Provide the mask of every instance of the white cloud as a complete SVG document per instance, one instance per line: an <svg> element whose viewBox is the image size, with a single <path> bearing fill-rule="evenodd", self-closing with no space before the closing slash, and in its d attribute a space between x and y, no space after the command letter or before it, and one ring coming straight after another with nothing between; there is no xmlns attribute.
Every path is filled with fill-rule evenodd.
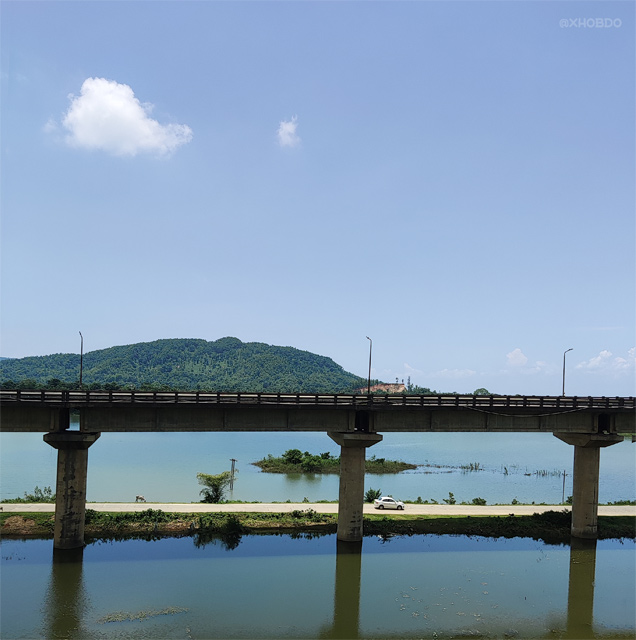
<svg viewBox="0 0 636 640"><path fill-rule="evenodd" d="M54 118L49 118L45 124L43 128L43 131L48 134L55 133L58 129L58 125Z"/></svg>
<svg viewBox="0 0 636 640"><path fill-rule="evenodd" d="M405 373L408 375L415 374L420 374L423 372L411 366L407 363L404 363L403 365Z"/></svg>
<svg viewBox="0 0 636 640"><path fill-rule="evenodd" d="M299 145L301 140L296 131L298 124L298 120L297 116L293 116L290 121L281 121L277 133L279 145L282 147L295 147Z"/></svg>
<svg viewBox="0 0 636 640"><path fill-rule="evenodd" d="M527 363L528 359L523 353L520 348L516 348L511 352L506 355L508 366L519 367L523 366Z"/></svg>
<svg viewBox="0 0 636 640"><path fill-rule="evenodd" d="M158 155L168 155L180 146L189 142L192 138L192 130L187 125L173 124L163 125L150 117L153 105L140 103L130 86L101 78L89 78L84 81L79 96L69 95L71 104L62 121L69 134L66 139L71 146L88 149L102 150L116 156L134 156L140 153L152 153Z"/></svg>
<svg viewBox="0 0 636 640"><path fill-rule="evenodd" d="M582 370L591 373L602 373L619 374L629 372L635 369L636 361L636 348L632 348L628 350L626 357L617 356L613 357L613 353L608 350L602 350L598 355L576 365L576 369Z"/></svg>

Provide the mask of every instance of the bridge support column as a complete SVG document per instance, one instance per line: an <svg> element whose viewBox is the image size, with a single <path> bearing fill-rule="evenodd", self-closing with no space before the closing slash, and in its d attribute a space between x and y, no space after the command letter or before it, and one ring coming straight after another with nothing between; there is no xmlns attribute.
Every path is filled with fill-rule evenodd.
<svg viewBox="0 0 636 640"><path fill-rule="evenodd" d="M58 450L54 542L54 549L72 549L84 546L84 532L85 520L88 449L99 437L101 433L90 433L66 431L49 433L43 436L44 441Z"/></svg>
<svg viewBox="0 0 636 640"><path fill-rule="evenodd" d="M365 449L381 441L383 436L377 433L359 432L348 432L344 433L330 432L329 437L341 446L337 539L346 542L358 542L362 540L362 536L364 493L365 456Z"/></svg>
<svg viewBox="0 0 636 640"><path fill-rule="evenodd" d="M577 538L594 539L598 537L597 527L598 517L598 497L600 448L609 446L623 441L623 437L613 434L589 434L553 433L556 437L565 442L574 446L572 513L571 535Z"/></svg>

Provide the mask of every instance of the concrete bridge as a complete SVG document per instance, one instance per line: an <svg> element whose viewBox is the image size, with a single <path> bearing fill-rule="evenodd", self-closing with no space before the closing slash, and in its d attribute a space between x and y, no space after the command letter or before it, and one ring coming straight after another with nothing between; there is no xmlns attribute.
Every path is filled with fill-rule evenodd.
<svg viewBox="0 0 636 640"><path fill-rule="evenodd" d="M110 391L52 391L2 390L0 394L0 430L10 432L45 432L44 441L58 450L56 516L54 546L61 549L83 547L88 449L103 432L282 431L317 431L327 433L341 448L338 532L338 540L353 542L362 540L365 450L382 440L381 432L549 432L574 447L572 522L573 537L593 539L597 538L598 492L600 449L622 441L626 435L636 436L636 398L630 397L494 396L298 394ZM69 430L71 411L80 411L80 431Z"/></svg>

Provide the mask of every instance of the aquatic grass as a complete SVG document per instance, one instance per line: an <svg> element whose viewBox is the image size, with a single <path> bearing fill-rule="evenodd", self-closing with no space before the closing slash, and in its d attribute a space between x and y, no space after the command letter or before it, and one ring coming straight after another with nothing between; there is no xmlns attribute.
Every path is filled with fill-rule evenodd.
<svg viewBox="0 0 636 640"><path fill-rule="evenodd" d="M161 610L143 610L135 613L123 612L115 612L106 615L100 618L96 621L99 624L104 624L116 622L136 621L134 620L142 621L148 618L166 615L174 615L189 611L189 608L183 607L168 607Z"/></svg>
<svg viewBox="0 0 636 640"><path fill-rule="evenodd" d="M484 470L484 469L479 462L470 462L472 463L460 465L460 469L465 472L479 471Z"/></svg>

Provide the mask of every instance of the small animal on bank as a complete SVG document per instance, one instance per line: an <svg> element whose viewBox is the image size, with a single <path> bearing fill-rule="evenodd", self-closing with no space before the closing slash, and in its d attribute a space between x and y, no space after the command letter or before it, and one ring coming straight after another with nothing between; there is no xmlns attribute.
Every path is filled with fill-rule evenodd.
<svg viewBox="0 0 636 640"><path fill-rule="evenodd" d="M146 501L145 497L141 495L137 495L135 501L138 502L146 502Z"/></svg>

